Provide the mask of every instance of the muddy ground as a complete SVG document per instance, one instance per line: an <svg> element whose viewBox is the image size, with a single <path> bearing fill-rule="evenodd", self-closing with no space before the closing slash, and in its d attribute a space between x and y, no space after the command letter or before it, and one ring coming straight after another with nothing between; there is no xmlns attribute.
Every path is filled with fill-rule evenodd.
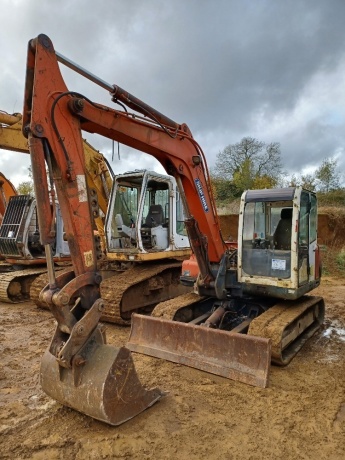
<svg viewBox="0 0 345 460"><path fill-rule="evenodd" d="M307 344L287 368L271 367L269 387L265 389L254 388L179 365L135 354L136 366L142 381L147 387L157 386L169 393L161 401L143 413L119 427L111 427L60 405L45 395L41 389L38 379L40 359L53 331L53 321L49 311L39 310L31 303L12 305L0 304L0 459L112 459L257 459L345 459L345 281L326 277L316 293L325 297L327 307L325 325ZM118 345L125 343L129 330L107 325L109 342Z"/></svg>

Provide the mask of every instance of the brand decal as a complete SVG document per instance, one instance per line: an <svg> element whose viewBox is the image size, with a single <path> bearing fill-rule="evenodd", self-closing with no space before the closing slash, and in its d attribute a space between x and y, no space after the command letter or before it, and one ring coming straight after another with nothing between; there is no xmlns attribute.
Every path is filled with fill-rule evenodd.
<svg viewBox="0 0 345 460"><path fill-rule="evenodd" d="M196 178L198 179L195 179L195 183L200 199L201 202L205 212L208 212L209 210L205 196L203 190L202 185L200 179Z"/></svg>

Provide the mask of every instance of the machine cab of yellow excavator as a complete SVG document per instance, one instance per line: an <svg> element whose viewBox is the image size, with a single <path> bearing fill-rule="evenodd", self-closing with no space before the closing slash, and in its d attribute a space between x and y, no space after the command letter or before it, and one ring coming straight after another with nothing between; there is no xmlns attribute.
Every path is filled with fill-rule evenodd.
<svg viewBox="0 0 345 460"><path fill-rule="evenodd" d="M189 251L189 241L184 224L184 216L182 203L174 177L157 173L153 171L142 170L125 173L116 176L111 195L106 220L106 230L108 250L108 256L113 259L118 257L124 260L133 256L145 258L145 256L152 258L154 254L161 252Z"/></svg>
<svg viewBox="0 0 345 460"><path fill-rule="evenodd" d="M317 201L315 193L305 190L300 187L290 187L281 189L250 190L242 194L239 224L239 247L238 280L242 283L246 292L281 298L296 298L313 289L320 283L320 264L319 251L317 243Z"/></svg>

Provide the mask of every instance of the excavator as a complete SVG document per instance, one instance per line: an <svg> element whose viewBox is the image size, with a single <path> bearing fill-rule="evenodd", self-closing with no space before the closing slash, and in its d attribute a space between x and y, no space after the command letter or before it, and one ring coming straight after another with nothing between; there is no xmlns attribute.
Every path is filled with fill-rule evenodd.
<svg viewBox="0 0 345 460"><path fill-rule="evenodd" d="M323 321L324 303L322 298L305 295L320 283L320 260L316 237L316 198L313 193L299 188L248 191L241 197L240 240L237 248L224 241L221 234L205 156L186 124L178 124L117 85L110 85L54 50L51 40L43 34L29 41L23 113L23 133L28 138L37 202L41 241L45 246L49 270L49 282L40 295L49 306L57 322L53 338L42 359L40 377L42 388L50 396L61 403L112 425L118 425L135 416L158 401L164 393L158 389L145 389L140 382L134 366L130 349L191 366L246 383L263 387L267 385L271 359L282 365L287 364ZM100 320L106 302L101 295L102 276L97 263L99 256L91 224L90 194L85 179L86 168L82 142L82 131L99 134L144 152L156 158L175 179L184 205L185 225L193 253L192 257L183 264L181 281L194 290L167 302L157 304L152 315L132 314L131 336L126 347L117 347L106 344L106 334ZM46 165L57 192L74 269L74 277L68 280L54 272L51 254L51 210ZM107 90L120 110L94 102L83 95L68 89L61 74L60 62ZM129 222L124 222L115 215L118 245L122 237L131 239Z"/></svg>
<svg viewBox="0 0 345 460"><path fill-rule="evenodd" d="M5 174L0 173L0 226L3 219L4 214L10 198L17 195L17 191L13 185L4 175ZM4 259L0 254L0 272L7 271L9 268L7 263L2 259Z"/></svg>
<svg viewBox="0 0 345 460"><path fill-rule="evenodd" d="M9 201L10 197L18 195L17 194L17 192L15 188L11 182L1 173L0 174L0 224L1 224L7 205Z"/></svg>
<svg viewBox="0 0 345 460"><path fill-rule="evenodd" d="M189 241L184 223L183 205L174 176L159 174L153 171L141 171L135 170L115 177L105 222L106 244L106 257L98 264L102 271L101 296L107 302L101 320L122 325L130 325L132 312L150 313L157 304L188 292L192 289L180 283L181 266L184 259L188 259L191 253Z"/></svg>
<svg viewBox="0 0 345 460"><path fill-rule="evenodd" d="M10 115L0 110L0 148L6 148L10 150L10 145L14 143L12 136L13 132L11 128L7 129L7 127L11 127L17 123L18 119L22 118L17 115L19 114ZM8 203L11 196L16 196L17 192L15 188L11 182L0 172L0 223L1 223ZM18 146L19 151L24 151L20 149L26 148L27 151L27 142L24 136L20 136L21 143ZM17 127L20 133L21 128L21 125Z"/></svg>
<svg viewBox="0 0 345 460"><path fill-rule="evenodd" d="M96 210L94 214L95 223L100 237L104 240L104 217L106 213L114 175L111 168L106 159L101 153L96 150L84 139L83 142L85 156L87 164L87 180L90 188L94 189L93 196L97 195L98 204L101 214ZM29 150L27 140L22 133L22 115L19 113L10 114L0 109L0 149L29 154ZM22 254L21 259L29 259L30 257L26 257ZM13 209L14 214L18 212L18 210Z"/></svg>
<svg viewBox="0 0 345 460"><path fill-rule="evenodd" d="M109 300L102 316L102 320L129 326L132 311L149 312L157 303L188 291L179 281L182 260L189 257L191 251L184 223L182 202L179 196L175 179L171 176L158 174L153 171L134 171L114 176L104 156L93 148L87 141L83 140L84 153L86 164L87 182L92 194L93 215L104 256L101 265L103 279L101 287L103 297ZM47 283L48 277L45 269L39 267L46 263L44 249L39 240L40 235L36 209L36 199L28 196L19 196L9 202L6 212L4 224L0 228L0 252L5 258L12 272L2 276L0 282L0 300L13 303L25 300L29 297L41 308L47 308L46 304L39 301L39 293ZM0 148L29 153L27 140L22 133L22 115L17 113L12 115L0 111ZM62 218L58 202L56 202L55 230L56 238L53 247L55 265L62 267L70 262L69 249L65 236ZM105 238L104 225L110 238ZM132 300L139 298L134 307ZM112 276L118 276L115 283Z"/></svg>
<svg viewBox="0 0 345 460"><path fill-rule="evenodd" d="M39 240L39 231L35 198L28 195L19 195L15 193L6 202L0 229L0 255L7 262L2 264L1 271L6 273L2 274L0 282L0 301L14 303L25 301L30 297L37 301L42 285L46 285L45 252ZM94 205L93 216L101 241L105 241L103 223L113 179L112 171L103 156L84 140L83 144L88 166L87 180L91 189ZM0 148L21 153L29 153L27 140L22 133L22 115L18 113L10 114L0 110ZM64 237L64 228L59 205L55 199L54 206L55 217L51 231L55 233L55 240L52 244L54 262L60 266L70 265L70 256L68 244ZM103 217L99 214L103 212Z"/></svg>

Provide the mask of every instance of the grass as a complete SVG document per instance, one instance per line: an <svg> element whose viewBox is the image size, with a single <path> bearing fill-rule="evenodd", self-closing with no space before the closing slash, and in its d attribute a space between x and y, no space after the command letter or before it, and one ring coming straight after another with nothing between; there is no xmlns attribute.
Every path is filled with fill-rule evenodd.
<svg viewBox="0 0 345 460"><path fill-rule="evenodd" d="M345 278L345 248L340 248L332 245L330 246L325 246L321 247L322 272L324 276L325 275L332 276L340 278Z"/></svg>

